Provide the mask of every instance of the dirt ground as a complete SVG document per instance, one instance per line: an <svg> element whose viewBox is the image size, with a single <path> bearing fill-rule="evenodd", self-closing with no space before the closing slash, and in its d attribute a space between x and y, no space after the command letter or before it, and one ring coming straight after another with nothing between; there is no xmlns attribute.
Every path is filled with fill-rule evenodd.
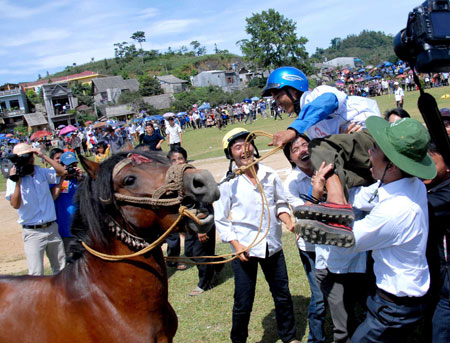
<svg viewBox="0 0 450 343"><path fill-rule="evenodd" d="M18 217L17 210L13 209L5 198L5 192L0 192L0 216L3 222L0 226L0 274L8 274L27 273L27 268L26 261L23 249L23 245L21 227L17 222ZM198 168L209 170L218 182L225 174L228 167L228 161L224 158L212 158L214 159L199 160L192 163ZM277 171L283 180L290 171L290 165L284 156L282 152L278 153L264 160L263 163ZM49 261L45 258L45 265L49 266Z"/></svg>

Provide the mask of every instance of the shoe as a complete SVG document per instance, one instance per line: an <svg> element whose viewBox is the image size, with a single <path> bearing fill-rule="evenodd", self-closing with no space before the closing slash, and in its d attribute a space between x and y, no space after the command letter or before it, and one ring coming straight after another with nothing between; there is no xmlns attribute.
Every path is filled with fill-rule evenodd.
<svg viewBox="0 0 450 343"><path fill-rule="evenodd" d="M345 225L351 225L355 218L354 212L350 204L343 205L329 202L324 203L304 205L298 206L294 208L294 216L300 219L309 219L330 222L337 223Z"/></svg>
<svg viewBox="0 0 450 343"><path fill-rule="evenodd" d="M342 224L334 223L327 223L319 221L307 219L302 219L297 221L294 227L295 233L299 234L304 240L314 244L322 244L348 248L352 247L355 243L354 235L351 227Z"/></svg>
<svg viewBox="0 0 450 343"><path fill-rule="evenodd" d="M189 296L197 296L203 293L204 293L205 290L204 290L197 286L196 288L192 290L189 294Z"/></svg>
<svg viewBox="0 0 450 343"><path fill-rule="evenodd" d="M186 268L188 267L184 264L178 264L176 267L176 269L180 271L188 269Z"/></svg>

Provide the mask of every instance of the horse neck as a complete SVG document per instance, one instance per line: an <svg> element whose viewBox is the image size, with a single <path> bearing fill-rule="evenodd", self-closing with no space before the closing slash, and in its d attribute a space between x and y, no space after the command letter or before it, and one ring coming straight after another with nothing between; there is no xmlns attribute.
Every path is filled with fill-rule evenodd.
<svg viewBox="0 0 450 343"><path fill-rule="evenodd" d="M146 300L152 303L163 301L167 301L168 291L167 271L161 247L157 247L150 252L142 256L115 262L105 261L86 252L85 262L86 262L85 274L89 282L95 283L96 287L102 290L110 299L114 298L118 298L122 299L128 295L131 301L141 302ZM120 255L134 253L120 241L114 241L114 254Z"/></svg>

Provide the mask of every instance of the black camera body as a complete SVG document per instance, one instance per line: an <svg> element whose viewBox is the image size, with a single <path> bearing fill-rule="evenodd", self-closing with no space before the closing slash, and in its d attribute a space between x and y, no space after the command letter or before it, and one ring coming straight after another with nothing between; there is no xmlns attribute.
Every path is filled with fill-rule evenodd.
<svg viewBox="0 0 450 343"><path fill-rule="evenodd" d="M67 176L75 176L77 173L77 171L74 166L70 165L66 166L65 168L67 172Z"/></svg>
<svg viewBox="0 0 450 343"><path fill-rule="evenodd" d="M397 56L411 65L415 67L418 72L441 72L450 71L450 4L448 0L427 0L421 5L415 8L409 13L407 27L399 32L394 39L394 50Z"/></svg>
<svg viewBox="0 0 450 343"><path fill-rule="evenodd" d="M29 163L32 153L28 153L20 155L14 154L9 154L7 157L14 165L16 169L16 174L14 175L9 176L9 177L12 181L17 182L19 178L29 175L33 174L34 170L34 165Z"/></svg>

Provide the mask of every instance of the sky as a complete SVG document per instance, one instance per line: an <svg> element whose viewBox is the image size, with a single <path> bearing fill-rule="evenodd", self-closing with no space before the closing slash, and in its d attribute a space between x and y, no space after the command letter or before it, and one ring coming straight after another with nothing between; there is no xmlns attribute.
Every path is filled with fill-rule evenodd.
<svg viewBox="0 0 450 343"><path fill-rule="evenodd" d="M329 48L331 39L359 33L363 30L380 31L394 35L406 26L408 13L423 1L399 0L358 1L352 0L286 0L280 1L256 0L125 0L61 0L55 1L37 0L0 0L0 84L36 81L39 74L43 76L57 72L74 63L78 65L95 60L114 57L114 43L126 41L132 43L130 36L137 31L145 31L146 41L143 45L144 50L155 49L164 52L170 46L174 51L184 45L190 48L189 43L196 40L207 48L207 53L213 53L215 43L220 50L226 49L233 53L242 54L235 42L248 37L245 31L246 18L272 8L296 23L297 35L308 38L307 50L311 55L318 48Z"/></svg>

